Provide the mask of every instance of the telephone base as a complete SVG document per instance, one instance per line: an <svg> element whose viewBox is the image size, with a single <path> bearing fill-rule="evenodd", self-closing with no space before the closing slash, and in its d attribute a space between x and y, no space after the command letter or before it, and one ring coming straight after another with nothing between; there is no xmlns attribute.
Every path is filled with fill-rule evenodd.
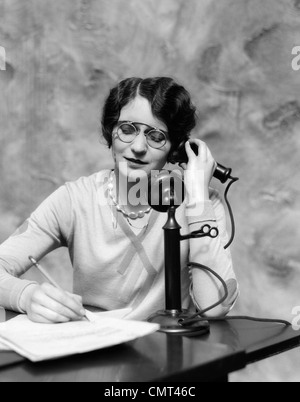
<svg viewBox="0 0 300 402"><path fill-rule="evenodd" d="M189 325L182 325L180 320L190 319L194 314L185 310L180 311L178 310L160 310L149 317L147 321L153 323L159 324L160 326L159 332L163 332L168 334L190 336L198 336L203 335L209 333L210 329L209 322L207 321L201 321L192 323Z"/></svg>

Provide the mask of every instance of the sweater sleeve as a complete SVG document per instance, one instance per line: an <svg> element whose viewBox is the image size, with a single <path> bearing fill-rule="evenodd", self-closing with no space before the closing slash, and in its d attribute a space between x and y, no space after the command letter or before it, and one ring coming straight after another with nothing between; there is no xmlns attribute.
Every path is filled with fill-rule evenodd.
<svg viewBox="0 0 300 402"><path fill-rule="evenodd" d="M220 197L216 190L212 190L210 196L210 200L200 205L187 205L187 214L190 232L195 231L200 229L203 225L208 224L213 227L217 227L219 231L219 236L215 238L206 237L198 239L190 239L190 261L209 267L220 276L225 281L229 293L227 298L222 304L207 312L205 316L219 316L226 315L233 306L238 296L238 286L236 277L233 268L230 250L224 248L228 241L228 237L226 227L226 216L224 207ZM201 311L217 303L225 294L223 286L219 280L207 271L196 267L191 269L191 276L192 282L190 290L191 297L197 309Z"/></svg>
<svg viewBox="0 0 300 402"><path fill-rule="evenodd" d="M19 305L20 298L24 289L36 282L19 279L32 265L27 257L32 256L37 260L41 260L48 253L60 247L67 245L70 230L71 216L71 203L69 194L66 186L62 186L43 202L29 218L23 224L20 228L0 246L0 305L7 309L19 312L23 312Z"/></svg>

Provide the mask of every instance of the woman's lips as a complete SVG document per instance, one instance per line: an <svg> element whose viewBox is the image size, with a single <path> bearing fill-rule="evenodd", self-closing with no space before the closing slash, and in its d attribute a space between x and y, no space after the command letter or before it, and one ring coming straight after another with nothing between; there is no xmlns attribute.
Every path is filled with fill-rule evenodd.
<svg viewBox="0 0 300 402"><path fill-rule="evenodd" d="M125 158L125 160L126 160L130 163L131 163L143 166L147 164L147 163L137 159Z"/></svg>

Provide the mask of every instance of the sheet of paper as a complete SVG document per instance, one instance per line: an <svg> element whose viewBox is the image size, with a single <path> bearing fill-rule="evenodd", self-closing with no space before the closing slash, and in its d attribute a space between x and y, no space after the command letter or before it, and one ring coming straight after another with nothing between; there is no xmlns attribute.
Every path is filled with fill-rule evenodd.
<svg viewBox="0 0 300 402"><path fill-rule="evenodd" d="M108 311L100 312L93 313L88 310L86 310L86 314L90 321L93 322L99 319L101 319L105 317L108 318L113 318L126 319L126 316L132 312L132 308L123 308L125 309L120 309ZM1 342L1 338L0 340L0 352L12 350L10 347ZM4 318L0 323L1 322L5 322ZM24 321L23 317L20 321ZM27 318L24 320L27 321ZM18 320L20 320L19 317Z"/></svg>
<svg viewBox="0 0 300 402"><path fill-rule="evenodd" d="M106 317L113 318L126 319L126 316L132 312L132 308L123 308L125 309L120 309L108 311L98 312L93 312L93 313L88 310L86 310L87 316L91 321L94 321L96 319Z"/></svg>
<svg viewBox="0 0 300 402"><path fill-rule="evenodd" d="M11 349L11 348L2 343L1 342L0 340L0 353L6 351L10 351Z"/></svg>
<svg viewBox="0 0 300 402"><path fill-rule="evenodd" d="M156 332L160 327L156 324L112 318L90 313L89 318L93 320L92 322L86 321L82 321L59 324L44 324L34 323L29 320L26 315L20 315L11 320L4 323L0 324L0 343L23 356L34 362L58 358L70 355L84 353L120 344Z"/></svg>

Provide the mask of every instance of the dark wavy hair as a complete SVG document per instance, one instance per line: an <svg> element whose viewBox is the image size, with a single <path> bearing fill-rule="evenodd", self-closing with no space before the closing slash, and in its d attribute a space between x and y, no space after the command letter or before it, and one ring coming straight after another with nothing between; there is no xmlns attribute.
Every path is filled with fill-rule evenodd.
<svg viewBox="0 0 300 402"><path fill-rule="evenodd" d="M190 95L184 87L175 82L172 78L166 77L157 77L155 78L129 78L121 81L116 87L112 88L108 96L104 105L101 122L102 126L102 132L109 148L112 146L112 133L115 126L119 119L122 108L132 101L138 95L147 99L151 105L153 115L167 126L171 144L171 149L167 162L176 163L178 154L182 152L185 142L190 138L190 133L196 124L196 109L191 100Z"/></svg>

